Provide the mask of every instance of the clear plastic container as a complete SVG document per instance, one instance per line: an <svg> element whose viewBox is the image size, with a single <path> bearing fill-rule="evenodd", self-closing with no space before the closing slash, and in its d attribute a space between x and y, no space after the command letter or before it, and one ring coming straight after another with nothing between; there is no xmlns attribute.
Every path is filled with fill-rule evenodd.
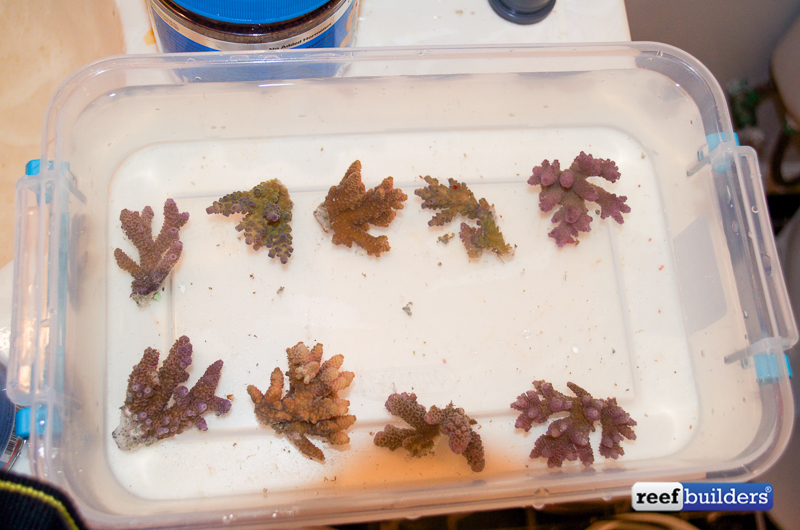
<svg viewBox="0 0 800 530"><path fill-rule="evenodd" d="M722 91L704 66L679 50L657 43L594 46L331 50L109 58L77 72L56 93L46 119L42 171L18 183L14 311L9 394L36 409L31 439L35 473L71 493L89 523L103 527L198 526L228 522L283 526L377 519L626 496L635 481L749 480L770 466L782 452L792 428L792 399L783 351L798 339L774 245L754 151L736 145ZM300 341L324 344L326 357L341 353L356 378L344 394L357 417L348 447L323 446L326 465L305 459L281 436L257 424L245 385L267 386L273 367L286 368L285 349ZM235 396L229 415L208 418L208 432L194 430L137 451L122 453L112 441L129 373L148 345L165 353L177 336L186 334L196 346L189 385L217 358L226 362L217 394ZM574 461L557 470L527 456L546 424L525 433L515 429L512 402L541 378L565 393L568 380L601 398L614 396L637 422L637 441L624 443L625 456L615 461L598 456L591 470ZM567 164L581 151L616 161L623 176L610 190L627 198L632 210L623 225L597 219L579 245L558 249L549 236L550 215L538 211L538 189L526 184L532 167L549 158ZM410 197L386 233L393 248L379 258L333 244L314 219L312 212L355 159L361 160L367 188L390 176ZM415 392L425 406L455 403L477 421L486 451L486 469L476 474L440 440L437 452L420 459L373 446L372 435L387 423L400 424L382 406L393 391ZM192 216L181 232L185 250L159 300L142 309L129 299L130 277L115 265L113 248L133 249L120 231L119 211L153 206L160 227L160 206L170 197ZM431 228L414 192L423 175L464 180L476 194L494 204L507 242L516 245L514 258L501 260L491 253L471 262L457 239L446 246L436 240L458 227ZM286 266L243 244L230 218L206 215L205 208L226 192L247 189L272 177L284 182L294 202L294 253ZM340 76L314 77L332 65Z"/></svg>

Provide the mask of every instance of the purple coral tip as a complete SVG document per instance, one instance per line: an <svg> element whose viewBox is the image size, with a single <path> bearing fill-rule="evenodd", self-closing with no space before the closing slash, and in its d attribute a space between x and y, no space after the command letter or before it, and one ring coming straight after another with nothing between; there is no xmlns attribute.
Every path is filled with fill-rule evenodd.
<svg viewBox="0 0 800 530"><path fill-rule="evenodd" d="M573 172L569 170L563 171L559 178L559 182L563 188L570 188L573 186L575 179Z"/></svg>
<svg viewBox="0 0 800 530"><path fill-rule="evenodd" d="M552 412L560 412L566 410L572 409L572 401L568 400L564 400L554 396L550 403L550 408Z"/></svg>
<svg viewBox="0 0 800 530"><path fill-rule="evenodd" d="M586 418L590 421L599 421L601 417L600 410L593 407L584 407L584 414Z"/></svg>

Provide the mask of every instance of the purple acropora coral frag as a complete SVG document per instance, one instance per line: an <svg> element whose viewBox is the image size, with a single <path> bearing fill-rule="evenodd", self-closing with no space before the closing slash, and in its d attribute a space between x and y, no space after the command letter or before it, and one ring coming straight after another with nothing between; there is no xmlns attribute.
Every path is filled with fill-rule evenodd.
<svg viewBox="0 0 800 530"><path fill-rule="evenodd" d="M130 374L119 426L111 434L121 450L128 450L149 445L159 440L176 435L193 426L204 432L208 427L203 415L212 411L219 415L227 413L231 407L230 401L214 395L220 378L223 361L219 360L211 364L191 390L181 384L190 378L186 369L192 362L192 345L188 336L182 336L175 342L162 366L158 369L159 351L147 347L141 360Z"/></svg>
<svg viewBox="0 0 800 530"><path fill-rule="evenodd" d="M533 168L533 173L527 182L531 185L538 185L542 187L539 197L541 211L548 212L561 205L552 218L552 222L557 225L549 234L559 247L572 243L577 243L578 232L589 232L592 219L585 202L594 202L600 206L600 215L602 219L611 217L620 224L624 222L622 214L630 212L630 208L626 203L627 197L615 195L588 181L588 177L599 177L613 183L621 177L618 168L612 160L596 159L582 151L574 160L569 168L562 171L558 160L554 160L552 164L546 159L542 164Z"/></svg>
<svg viewBox="0 0 800 530"><path fill-rule="evenodd" d="M474 472L481 472L485 467L484 451L480 435L471 428L476 422L467 416L463 409L455 407L452 402L443 409L433 406L427 412L424 406L418 403L416 395L403 392L390 395L385 404L387 410L392 414L399 417L413 428L399 428L389 424L373 438L376 446L388 448L393 451L403 446L414 457L422 456L432 449L439 436L443 433L448 436L450 449L453 453L463 455Z"/></svg>
<svg viewBox="0 0 800 530"><path fill-rule="evenodd" d="M548 467L561 467L564 460L573 461L579 459L586 467L591 466L594 461L594 456L589 440L589 434L595 430L595 423L600 422L602 429L599 450L603 457L616 459L625 453L620 443L624 439L635 440L636 436L632 428L636 423L617 403L615 398L595 399L584 389L573 383L566 384L575 394L575 398L565 395L555 390L551 384L544 381L533 381L535 389L520 395L515 402L511 404L511 408L521 412L514 426L527 432L536 424L544 423L554 414L565 412L569 414L552 422L545 433L538 438L530 454L530 458L544 457L548 459Z"/></svg>
<svg viewBox="0 0 800 530"><path fill-rule="evenodd" d="M170 198L165 201L163 211L164 219L161 230L156 238L152 238L152 221L155 214L150 206L145 206L141 212L123 209L120 216L123 231L138 251L141 262L137 263L120 248L115 249L114 256L118 266L133 276L131 297L140 304L147 300L151 294L156 292L181 256L183 244L179 239L179 229L188 221L189 212L180 213L174 200Z"/></svg>

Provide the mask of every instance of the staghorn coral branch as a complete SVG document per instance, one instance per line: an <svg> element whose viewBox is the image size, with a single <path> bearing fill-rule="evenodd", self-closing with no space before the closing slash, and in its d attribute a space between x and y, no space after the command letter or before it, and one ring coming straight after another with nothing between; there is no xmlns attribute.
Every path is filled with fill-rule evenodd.
<svg viewBox="0 0 800 530"><path fill-rule="evenodd" d="M122 407L121 422L112 435L119 448L126 451L151 444L159 440L176 435L193 426L204 431L208 427L202 415L212 411L219 415L227 413L232 405L229 400L214 396L220 377L223 362L219 360L211 364L191 390L182 385L189 377L186 370L192 361L192 346L188 336L182 336L175 342L161 367L157 369L160 353L151 347L146 349L140 362L135 366L129 377L125 403Z"/></svg>
<svg viewBox="0 0 800 530"><path fill-rule="evenodd" d="M276 367L271 374L269 389L263 394L255 385L249 385L247 390L254 404L257 420L262 424L271 426L278 434L284 434L301 453L314 460L324 463L324 453L309 440L308 436L320 437L333 445L349 444L349 437L345 431L355 423L356 416L348 414L349 401L339 398L338 391L348 387L353 379L354 373L339 370L343 362L343 355L337 355L322 363L323 345L317 344L309 350L302 341L293 347L286 349L289 365L285 378L289 380L289 389L284 396L284 373Z"/></svg>
<svg viewBox="0 0 800 530"><path fill-rule="evenodd" d="M484 452L480 436L470 427L477 423L467 416L463 409L454 407L452 402L443 409L433 406L428 411L418 403L415 393L396 393L389 396L385 405L388 411L408 423L412 428L400 428L388 425L374 436L375 445L388 448L393 451L401 447L407 450L414 457L422 456L431 450L442 433L448 436L450 449L453 453L463 455L474 472L481 472L485 465Z"/></svg>
<svg viewBox="0 0 800 530"><path fill-rule="evenodd" d="M557 419L550 424L546 432L537 439L529 458L546 457L548 462L548 467L561 467L564 461L573 461L579 459L588 468L594 461L594 456L589 439L589 434L595 430L595 423L600 421L602 429L600 449L601 456L616 459L625 453L619 443L624 438L635 440L635 435L632 428L636 423L616 402L615 397L603 400L593 398L587 391L570 381L567 385L576 397L571 397L556 391L551 384L544 381L533 381L535 390L520 395L515 402L511 404L511 408L521 412L516 421L515 427L529 432L534 423L539 424L546 422L554 413L567 412L568 416Z"/></svg>
<svg viewBox="0 0 800 530"><path fill-rule="evenodd" d="M120 248L115 249L114 256L118 266L133 276L131 297L139 304L145 304L152 294L156 292L181 256L183 244L179 239L179 230L188 220L189 216L188 212L180 213L174 199L166 199L163 210L164 220L161 230L156 238L152 238L152 221L155 214L149 205L140 212L123 209L120 216L123 231L138 250L140 260L138 264Z"/></svg>
<svg viewBox="0 0 800 530"><path fill-rule="evenodd" d="M396 215L396 210L403 208L407 195L400 190L393 188L393 177L387 177L376 187L367 191L361 180L361 163L357 159L348 169L340 184L330 188L325 200L314 212L315 217L325 231L333 230L332 242L337 245L344 245L350 248L354 243L364 249L370 255L378 256L391 248L385 235L375 237L368 233L370 226L388 227Z"/></svg>
<svg viewBox="0 0 800 530"><path fill-rule="evenodd" d="M466 223L461 224L460 237L470 258L479 258L485 248L491 250L499 256L507 255L512 253L512 246L505 243L503 236L496 223L493 208L484 198L476 200L472 191L468 189L466 184L450 178L447 186L439 183L437 179L427 176L423 179L429 185L414 191L423 201L421 208L426 209L439 210L428 223L429 226L442 226L452 221L457 214L476 221L477 227L470 226Z"/></svg>
<svg viewBox="0 0 800 530"><path fill-rule="evenodd" d="M243 214L242 220L236 225L235 230L244 232L245 242L256 250L264 246L270 249L268 254L270 258L279 258L282 264L286 264L293 251L292 244L291 225L293 203L290 199L287 189L277 178L260 183L248 192L238 191L225 195L205 210L209 214L221 214L227 217L233 214Z"/></svg>
<svg viewBox="0 0 800 530"><path fill-rule="evenodd" d="M567 170L561 171L559 160L554 160L552 164L546 159L541 165L534 167L532 175L528 180L528 184L541 186L540 199L540 209L546 213L561 205L552 218L552 222L557 225L549 234L559 247L572 243L578 243L579 232L589 232L591 220L585 202L594 202L599 205L601 218L611 217L621 225L624 221L622 214L630 212L630 208L626 203L627 197L615 195L588 181L589 177L600 177L612 183L619 179L620 174L616 165L612 160L596 159L582 151Z"/></svg>

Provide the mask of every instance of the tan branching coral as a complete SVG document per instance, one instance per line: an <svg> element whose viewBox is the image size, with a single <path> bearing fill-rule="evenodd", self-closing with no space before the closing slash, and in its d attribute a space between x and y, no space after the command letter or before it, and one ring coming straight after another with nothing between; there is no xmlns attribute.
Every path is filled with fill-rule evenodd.
<svg viewBox="0 0 800 530"><path fill-rule="evenodd" d="M167 199L163 207L164 221L158 236L154 239L152 235L152 221L155 214L150 206L145 206L141 212L123 209L120 216L123 231L137 249L141 261L137 263L120 248L115 249L114 256L118 266L133 276L131 297L139 304L145 304L159 288L181 256L183 244L179 239L179 230L188 220L189 216L188 212L180 213L174 199Z"/></svg>
<svg viewBox="0 0 800 530"><path fill-rule="evenodd" d="M378 256L391 248L387 236L383 235L376 237L368 233L370 226L388 227L396 215L396 210L403 208L407 195L400 190L393 188L393 177L387 177L377 186L367 191L361 179L361 163L357 159L348 169L340 184L330 188L325 200L313 214L325 231L333 229L332 243L339 245L346 245L349 249L354 243L366 250L368 254Z"/></svg>
<svg viewBox="0 0 800 530"><path fill-rule="evenodd" d="M287 350L289 368L286 374L290 387L284 396L284 374L278 367L271 373L269 389L263 394L255 385L249 385L247 391L255 405L255 414L260 423L271 426L277 433L284 434L299 451L311 459L324 463L324 453L309 440L308 436L319 436L332 445L341 445L349 443L349 437L345 431L355 423L356 416L348 414L349 401L338 397L338 392L348 387L354 378L353 372L339 371L344 359L342 355L336 355L322 363L323 344L316 344L310 351L302 341Z"/></svg>

